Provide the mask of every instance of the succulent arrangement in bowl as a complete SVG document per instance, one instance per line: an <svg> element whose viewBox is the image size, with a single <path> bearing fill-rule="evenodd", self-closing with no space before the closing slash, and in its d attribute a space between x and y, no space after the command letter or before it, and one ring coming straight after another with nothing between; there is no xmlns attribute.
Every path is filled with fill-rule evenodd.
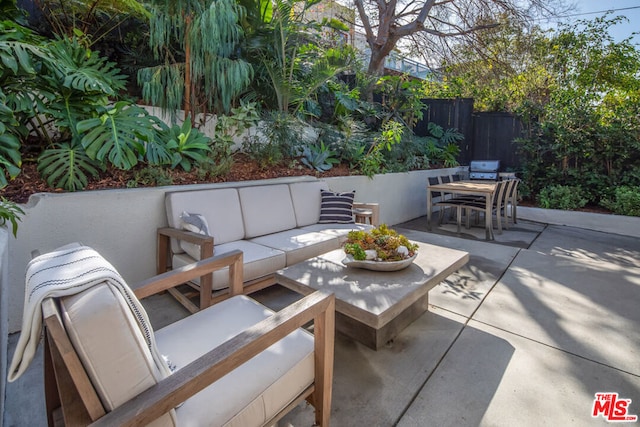
<svg viewBox="0 0 640 427"><path fill-rule="evenodd" d="M357 261L366 261L389 262L401 261L412 257L417 253L418 245L409 241L404 235L398 234L395 230L388 228L385 224L381 224L379 227L366 231L353 230L348 233L346 242L344 246L345 253Z"/></svg>

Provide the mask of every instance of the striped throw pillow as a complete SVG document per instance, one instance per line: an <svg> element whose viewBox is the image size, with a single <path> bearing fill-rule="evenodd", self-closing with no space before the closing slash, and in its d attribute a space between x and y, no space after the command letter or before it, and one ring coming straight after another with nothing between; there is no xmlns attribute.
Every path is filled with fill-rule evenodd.
<svg viewBox="0 0 640 427"><path fill-rule="evenodd" d="M356 191L338 193L325 190L321 190L321 206L319 223L323 224L332 223L337 223L350 224L355 222L353 216L352 208Z"/></svg>

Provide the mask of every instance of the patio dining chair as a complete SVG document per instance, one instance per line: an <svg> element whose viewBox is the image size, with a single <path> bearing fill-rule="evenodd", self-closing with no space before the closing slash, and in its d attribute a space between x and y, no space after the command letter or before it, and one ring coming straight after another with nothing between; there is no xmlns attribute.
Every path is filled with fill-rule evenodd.
<svg viewBox="0 0 640 427"><path fill-rule="evenodd" d="M498 234L502 234L502 220L503 210L505 206L505 196L510 185L509 181L498 181L496 188L491 201L492 207L491 206L492 215L495 211ZM478 199L472 200L462 200L459 204L459 209L464 209L466 214L466 228L470 228L470 217L472 212L475 212L477 220L479 220L479 214L486 214L486 198Z"/></svg>
<svg viewBox="0 0 640 427"><path fill-rule="evenodd" d="M521 181L519 178L514 178L509 180L511 187L506 191L505 196L505 205L503 209L504 219L508 226L509 219L515 224L517 223L517 217L518 191L518 187Z"/></svg>
<svg viewBox="0 0 640 427"><path fill-rule="evenodd" d="M203 426L270 426L306 398L316 409L316 424L329 426L333 366L334 296L316 292L275 313L242 293L242 252L234 251L209 258L155 277L131 289L110 264L91 248L75 244L32 259L27 271L27 296L22 331L9 372L10 382L20 376L33 358L44 318L45 332L45 395L49 425L84 426L192 425ZM229 267L232 297L154 332L139 300L225 266ZM313 335L300 327L310 322L314 323Z"/></svg>

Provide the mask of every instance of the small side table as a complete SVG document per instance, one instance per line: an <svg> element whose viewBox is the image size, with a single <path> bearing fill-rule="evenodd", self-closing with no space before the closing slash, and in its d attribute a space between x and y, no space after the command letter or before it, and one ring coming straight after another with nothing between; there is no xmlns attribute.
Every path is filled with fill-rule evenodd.
<svg viewBox="0 0 640 427"><path fill-rule="evenodd" d="M355 208L354 207L353 212L355 216L355 222L357 223L368 224L372 224L373 213L373 209Z"/></svg>

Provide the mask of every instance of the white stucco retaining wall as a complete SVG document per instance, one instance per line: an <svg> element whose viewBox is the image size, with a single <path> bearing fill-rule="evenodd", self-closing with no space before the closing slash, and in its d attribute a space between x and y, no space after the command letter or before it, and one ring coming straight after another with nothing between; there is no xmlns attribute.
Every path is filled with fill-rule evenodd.
<svg viewBox="0 0 640 427"><path fill-rule="evenodd" d="M546 209L527 207L518 207L517 214L518 218L547 224L568 226L587 229L591 230L640 238L640 217L582 212L551 209Z"/></svg>
<svg viewBox="0 0 640 427"><path fill-rule="evenodd" d="M4 227L0 227L0 426L4 425L3 414L4 416L4 407L6 388L7 357L8 333L8 299L6 286L8 282L8 251L9 231Z"/></svg>
<svg viewBox="0 0 640 427"><path fill-rule="evenodd" d="M1 310L7 319L9 332L20 331L24 294L24 274L34 248L44 253L71 242L78 241L94 248L113 264L128 282L133 283L155 275L156 228L166 226L164 195L167 191L263 184L275 182L293 182L301 180L316 179L311 177L292 177L273 180L131 189L88 191L73 193L43 193L32 196L27 204L21 207L26 212L20 224L17 239L8 236L8 273L2 279L4 289L2 299L6 300L7 310ZM457 168L377 175L373 180L363 176L338 177L325 179L334 191L356 190L356 201L379 202L381 207L381 221L390 224L400 223L426 214L426 187L427 177L454 173L458 172Z"/></svg>

